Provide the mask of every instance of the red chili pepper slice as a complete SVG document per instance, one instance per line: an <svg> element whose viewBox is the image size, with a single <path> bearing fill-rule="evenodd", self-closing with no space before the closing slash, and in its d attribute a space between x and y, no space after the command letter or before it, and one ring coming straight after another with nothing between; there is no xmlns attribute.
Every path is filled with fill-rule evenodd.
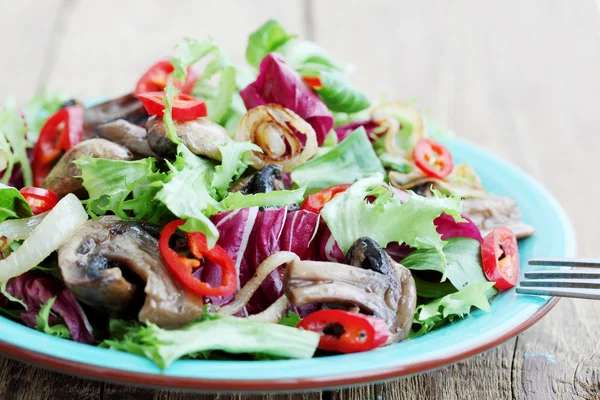
<svg viewBox="0 0 600 400"><path fill-rule="evenodd" d="M235 293L237 286L237 273L234 262L229 255L222 247L215 245L212 249L208 249L205 235L199 232L193 233L185 233L190 250L194 256L200 259L205 258L214 262L221 267L222 271L221 285L214 287L193 277L193 269L200 267L200 260L188 258L180 255L169 246L169 241L172 235L176 232L177 228L186 222L183 220L175 220L166 225L161 233L159 241L159 249L164 260L168 268L178 281L186 288L196 294L202 296L227 296Z"/></svg>
<svg viewBox="0 0 600 400"><path fill-rule="evenodd" d="M484 238L481 247L482 261L485 274L489 281L495 282L495 287L501 290L507 290L515 286L518 281L520 265L517 241L515 234L508 228L504 227L500 227L495 229Z"/></svg>
<svg viewBox="0 0 600 400"><path fill-rule="evenodd" d="M453 157L449 150L441 144L430 139L421 139L416 145L413 154L413 158L415 163L426 175L440 179L443 179L451 173L453 169Z"/></svg>
<svg viewBox="0 0 600 400"><path fill-rule="evenodd" d="M190 67L187 68L187 73L185 83L183 84L178 80L172 80L171 76L174 70L174 68L170 60L160 60L148 69L137 82L134 93L136 96L142 93L149 92L160 91L164 90L168 83L171 82L184 94L190 94L199 76L197 72Z"/></svg>
<svg viewBox="0 0 600 400"><path fill-rule="evenodd" d="M305 199L300 208L304 210L310 211L314 212L318 214L328 202L332 200L336 196L341 193L347 190L351 185L349 184L342 184L330 187L310 195Z"/></svg>
<svg viewBox="0 0 600 400"><path fill-rule="evenodd" d="M304 82L308 84L311 88L315 90L319 90L323 89L323 84L321 78L318 76L304 76L302 77L304 81Z"/></svg>
<svg viewBox="0 0 600 400"><path fill-rule="evenodd" d="M173 98L172 109L172 118L176 121L188 121L207 116L207 110L206 103L202 100L189 95L180 93ZM148 92L137 95L138 97L145 107L147 112L151 115L163 116L165 107L162 100L165 94L164 92Z"/></svg>
<svg viewBox="0 0 600 400"><path fill-rule="evenodd" d="M23 196L27 202L33 214L36 215L50 210L56 205L58 201L58 197L53 191L41 188L35 187L23 187L20 192Z"/></svg>
<svg viewBox="0 0 600 400"><path fill-rule="evenodd" d="M83 135L83 122L84 112L82 106L76 105L67 107L61 109L49 118L41 129L38 140L35 145L32 164L33 176L35 186L41 187L53 164L63 153L82 141Z"/></svg>
<svg viewBox="0 0 600 400"><path fill-rule="evenodd" d="M300 321L296 327L322 334L318 348L325 350L346 353L350 353L366 351L379 347L385 344L390 334L390 332L385 321L379 318L341 310L330 309L317 311L309 315Z"/></svg>

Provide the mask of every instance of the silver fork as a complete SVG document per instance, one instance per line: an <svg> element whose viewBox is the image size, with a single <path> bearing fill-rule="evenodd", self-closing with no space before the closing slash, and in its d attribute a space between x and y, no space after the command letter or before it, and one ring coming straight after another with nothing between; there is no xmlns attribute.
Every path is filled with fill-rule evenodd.
<svg viewBox="0 0 600 400"><path fill-rule="evenodd" d="M569 269L548 269L525 272L524 277L520 282L516 289L516 293L525 294L579 298L600 300L600 259L563 258L552 259L533 259L529 261L529 265L541 265L551 267L573 267Z"/></svg>

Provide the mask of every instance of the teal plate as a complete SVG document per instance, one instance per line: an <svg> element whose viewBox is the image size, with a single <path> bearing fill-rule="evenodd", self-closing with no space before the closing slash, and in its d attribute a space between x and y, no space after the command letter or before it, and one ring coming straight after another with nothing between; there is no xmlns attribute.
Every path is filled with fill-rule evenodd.
<svg viewBox="0 0 600 400"><path fill-rule="evenodd" d="M492 300L490 312L475 311L468 317L418 338L364 353L332 356L305 360L261 361L229 361L185 360L177 361L165 371L161 371L150 361L142 357L95 347L61 339L38 332L4 318L0 318L0 352L17 359L62 372L97 379L136 385L204 391L246 392L257 391L306 391L353 385L392 379L442 367L471 356L500 344L528 328L546 314L558 300L554 298L516 294L514 289L502 293ZM531 270L526 261L535 257L552 257L575 256L576 246L573 229L563 209L546 189L522 171L483 149L461 140L453 140L449 145L457 161L467 161L480 175L484 185L490 192L501 195L509 195L517 199L525 221L537 229L536 236L520 241L521 272Z"/></svg>

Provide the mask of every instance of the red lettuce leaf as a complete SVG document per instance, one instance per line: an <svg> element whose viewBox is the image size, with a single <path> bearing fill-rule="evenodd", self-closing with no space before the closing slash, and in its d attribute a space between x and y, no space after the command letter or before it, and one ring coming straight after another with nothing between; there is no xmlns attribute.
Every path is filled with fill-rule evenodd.
<svg viewBox="0 0 600 400"><path fill-rule="evenodd" d="M258 207L254 207L219 213L212 217L211 220L218 229L220 236L217 244L225 249L231 257L235 264L238 271L240 285L245 284L252 276L254 271L249 270L245 255L249 240L254 226L258 211ZM215 263L208 261L200 272L195 274L196 278L202 277L204 281L213 286L219 285L222 277L221 268ZM223 297L210 297L210 303L220 306L228 303L232 300L234 295Z"/></svg>
<svg viewBox="0 0 600 400"><path fill-rule="evenodd" d="M335 262L342 263L344 260L344 254L343 252L335 240L330 230L323 221L321 226L320 231L318 235L318 240L316 246L316 259L319 261L331 262Z"/></svg>
<svg viewBox="0 0 600 400"><path fill-rule="evenodd" d="M358 121L352 122L338 126L335 129L336 134L339 142L341 142L355 130L361 126L365 128L368 137L372 142L376 138L385 134L385 131L379 134L374 133L374 130L380 126L371 120L364 120L362 121Z"/></svg>
<svg viewBox="0 0 600 400"><path fill-rule="evenodd" d="M47 303L51 298L57 297L52 307L51 311L61 317L65 322L72 336L74 341L91 344L95 343L92 333L92 329L81 307L74 296L62 282L37 271L30 271L8 281L6 289L8 293L22 301L27 305L29 309L21 314L21 318L25 324L35 329L36 323L36 317L39 313L41 306ZM58 319L53 317L49 323L56 323Z"/></svg>
<svg viewBox="0 0 600 400"><path fill-rule="evenodd" d="M479 229L468 217L462 216L467 222L456 222L453 216L444 213L433 221L437 228L437 232L442 235L442 240L445 240L457 237L462 237L471 238L477 240L481 243L483 240Z"/></svg>
<svg viewBox="0 0 600 400"><path fill-rule="evenodd" d="M293 111L308 122L315 129L318 145L321 146L334 123L333 115L322 101L302 79L299 73L287 65L280 54L270 53L261 61L258 79L240 92L242 98L248 110L257 106L272 103L278 104Z"/></svg>

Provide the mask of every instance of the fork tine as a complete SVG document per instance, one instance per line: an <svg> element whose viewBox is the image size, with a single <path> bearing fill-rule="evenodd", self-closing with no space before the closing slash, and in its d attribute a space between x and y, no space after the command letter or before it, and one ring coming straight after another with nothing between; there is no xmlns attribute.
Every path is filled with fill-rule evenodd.
<svg viewBox="0 0 600 400"><path fill-rule="evenodd" d="M600 268L600 259L566 258L549 258L545 259L532 259L528 261L529 265L559 266L585 267L592 268Z"/></svg>
<svg viewBox="0 0 600 400"><path fill-rule="evenodd" d="M519 283L523 287L536 287L557 288L562 287L577 288L581 288L600 289L600 280L574 279L537 279L533 280L524 280Z"/></svg>
<svg viewBox="0 0 600 400"><path fill-rule="evenodd" d="M563 269L564 270L549 270L529 271L524 273L524 277L530 279L600 279L600 270L596 269L571 269L567 270Z"/></svg>
<svg viewBox="0 0 600 400"><path fill-rule="evenodd" d="M596 300L600 300L600 291L597 289L564 288L524 287L520 286L516 288L516 292L520 294L551 296L563 297L578 298Z"/></svg>

